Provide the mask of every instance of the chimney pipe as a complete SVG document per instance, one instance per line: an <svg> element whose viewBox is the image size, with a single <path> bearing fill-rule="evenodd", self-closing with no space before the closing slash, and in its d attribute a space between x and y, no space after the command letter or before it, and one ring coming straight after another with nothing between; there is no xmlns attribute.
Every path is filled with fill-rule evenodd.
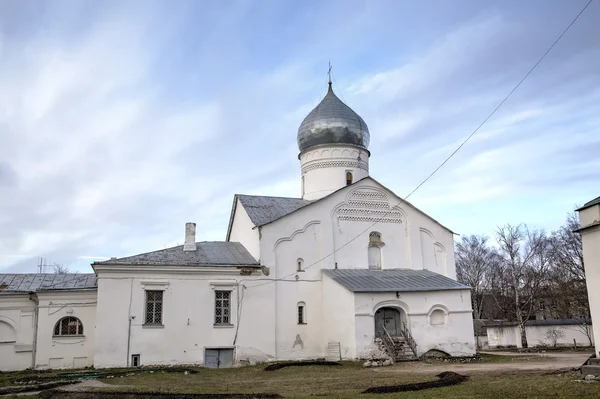
<svg viewBox="0 0 600 399"><path fill-rule="evenodd" d="M196 249L196 241L195 237L196 229L196 223L188 222L185 227L185 240L183 248L184 251L195 251Z"/></svg>

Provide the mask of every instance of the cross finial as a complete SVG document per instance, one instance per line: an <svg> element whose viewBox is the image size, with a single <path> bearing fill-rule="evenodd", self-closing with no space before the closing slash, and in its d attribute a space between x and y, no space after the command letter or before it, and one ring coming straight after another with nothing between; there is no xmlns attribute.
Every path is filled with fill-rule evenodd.
<svg viewBox="0 0 600 399"><path fill-rule="evenodd" d="M331 76L331 72L332 68L331 63L329 60L328 75L328 83L330 87L332 85Z"/></svg>

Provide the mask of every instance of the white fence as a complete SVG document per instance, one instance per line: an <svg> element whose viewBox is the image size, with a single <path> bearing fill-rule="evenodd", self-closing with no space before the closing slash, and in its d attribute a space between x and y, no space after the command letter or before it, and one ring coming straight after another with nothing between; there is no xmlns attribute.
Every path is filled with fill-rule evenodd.
<svg viewBox="0 0 600 399"><path fill-rule="evenodd" d="M560 320L542 320L528 321L525 325L525 331L528 347L561 347L572 346L585 347L594 346L591 322L572 319L564 319ZM516 323L502 322L493 322L486 325L488 344L489 348L522 348L520 331L519 327Z"/></svg>

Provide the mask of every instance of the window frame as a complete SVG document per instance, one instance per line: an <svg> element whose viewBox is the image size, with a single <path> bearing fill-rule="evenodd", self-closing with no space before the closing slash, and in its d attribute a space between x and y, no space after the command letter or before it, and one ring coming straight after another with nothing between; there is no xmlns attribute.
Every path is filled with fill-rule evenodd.
<svg viewBox="0 0 600 399"><path fill-rule="evenodd" d="M146 289L144 293L145 296L144 301L144 322L143 326L164 326L164 290L150 289ZM153 299L152 302L148 298L150 293L155 294L160 293L160 300ZM149 320L150 312L149 314L148 308L149 302L151 302L154 304L152 314L152 320ZM157 318L156 304L160 302L160 309L158 313L159 319L158 323L156 320Z"/></svg>
<svg viewBox="0 0 600 399"><path fill-rule="evenodd" d="M307 325L306 308L306 303L301 301L302 302L298 302L297 306L297 310L296 314L297 322L298 325Z"/></svg>
<svg viewBox="0 0 600 399"><path fill-rule="evenodd" d="M303 272L305 271L304 266L304 261L302 258L298 258L296 264L296 272Z"/></svg>
<svg viewBox="0 0 600 399"><path fill-rule="evenodd" d="M66 316L59 319L55 324L53 330L53 337L81 337L85 336L84 333L84 329L83 324L80 319L74 316ZM63 322L67 322L67 329L69 329L68 322L69 324L69 319L73 319L76 323L76 333L72 334L67 332L68 333L63 333Z"/></svg>
<svg viewBox="0 0 600 399"><path fill-rule="evenodd" d="M352 171L346 171L345 175L346 185L347 186L352 185L354 181L353 179L353 175ZM351 178L348 178L349 177Z"/></svg>
<svg viewBox="0 0 600 399"><path fill-rule="evenodd" d="M232 290L222 289L219 290L215 289L214 304L213 309L214 313L213 324L215 326L232 326L231 300L232 300L231 296ZM217 313L218 308L221 310L221 314L219 316ZM219 294L221 294L223 298L218 298ZM220 322L217 318L221 318ZM222 314L226 312L226 315Z"/></svg>

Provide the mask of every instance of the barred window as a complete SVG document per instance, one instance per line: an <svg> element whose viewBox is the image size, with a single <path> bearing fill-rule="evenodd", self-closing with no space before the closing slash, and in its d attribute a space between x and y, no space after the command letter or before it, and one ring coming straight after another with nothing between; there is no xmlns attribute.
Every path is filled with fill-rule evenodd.
<svg viewBox="0 0 600 399"><path fill-rule="evenodd" d="M58 321L55 325L54 330L54 336L72 336L83 335L83 326L81 322L78 318L74 317L64 317Z"/></svg>
<svg viewBox="0 0 600 399"><path fill-rule="evenodd" d="M306 306L304 302L299 302L297 306L297 312L298 324L306 324L306 320L305 307Z"/></svg>
<svg viewBox="0 0 600 399"><path fill-rule="evenodd" d="M146 305L145 320L145 324L150 325L162 325L163 295L163 291L154 291L146 290Z"/></svg>
<svg viewBox="0 0 600 399"><path fill-rule="evenodd" d="M230 301L231 291L215 291L215 324L230 324Z"/></svg>

